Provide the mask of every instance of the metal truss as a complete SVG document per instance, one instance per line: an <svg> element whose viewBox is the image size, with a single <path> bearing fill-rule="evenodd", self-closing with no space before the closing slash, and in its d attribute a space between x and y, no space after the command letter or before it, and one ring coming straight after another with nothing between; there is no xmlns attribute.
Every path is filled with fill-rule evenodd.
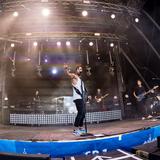
<svg viewBox="0 0 160 160"><path fill-rule="evenodd" d="M0 41L5 41L18 43L22 43L22 41L12 39L4 37L0 37Z"/></svg>
<svg viewBox="0 0 160 160"><path fill-rule="evenodd" d="M48 6L55 9L60 7L61 9L69 11L70 9L73 13L73 10L79 11L85 8L89 10L89 11L92 10L100 10L104 12L112 11L119 12L123 12L123 10L127 10L130 14L139 14L139 9L141 9L143 5L146 0L90 0L90 3L83 3L83 0L60 0L62 1L56 0L45 0L47 1L41 0L1 0L1 6L0 4L1 11L5 11L8 12L18 10L24 10L28 11L32 10L32 7L43 6Z"/></svg>
<svg viewBox="0 0 160 160"><path fill-rule="evenodd" d="M118 35L110 33L100 33L99 37L98 35L97 37L94 32L37 32L33 33L31 34L33 35L27 36L26 33L14 33L8 36L6 36L5 35L4 40L9 38L13 40L13 39L18 42L20 42L27 39L34 39L38 40L39 39L41 40L46 38L49 39L80 39L84 38L93 39L99 39L103 38L104 39L108 39L114 41L126 42L127 40L127 38L123 35Z"/></svg>
<svg viewBox="0 0 160 160"><path fill-rule="evenodd" d="M18 39L27 37L24 33L30 32L33 33L31 37L33 38L35 36L36 38L40 37L51 37L55 36L55 30L59 33L59 28L67 28L68 33L73 32L71 31L83 33L84 38L86 36L85 32L99 32L106 36L113 39L117 39L113 36L107 36L111 33L118 34L125 33L125 28L128 24L132 17L136 17L140 15L140 7L133 8L131 4L132 0L125 0L125 4L123 0L90 0L90 3L83 3L83 0L1 0L0 6L1 10L0 16L6 13L16 11L23 13L17 18L15 23L11 26L9 31L6 35L2 35L3 37L10 38L14 38ZM57 10L56 15L52 14L48 19L48 21L43 20L36 15L39 13L36 8L41 8L43 7L47 7L53 11ZM81 13L85 8L91 15L87 17L82 17ZM111 12L117 14L116 21L113 21L110 17ZM143 0L133 0L136 1L136 6L138 6ZM76 33L76 36L82 36ZM31 13L29 17L27 13ZM115 26L116 30L113 26ZM17 32L21 31L21 33Z"/></svg>

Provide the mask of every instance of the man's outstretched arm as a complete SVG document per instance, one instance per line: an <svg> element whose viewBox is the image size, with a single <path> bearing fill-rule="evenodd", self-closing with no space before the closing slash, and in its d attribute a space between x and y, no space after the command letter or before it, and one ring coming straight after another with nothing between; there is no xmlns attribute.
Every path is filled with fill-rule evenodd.
<svg viewBox="0 0 160 160"><path fill-rule="evenodd" d="M68 76L72 79L77 77L75 73L71 73L70 71L70 67L69 69L68 65L64 65L64 68Z"/></svg>

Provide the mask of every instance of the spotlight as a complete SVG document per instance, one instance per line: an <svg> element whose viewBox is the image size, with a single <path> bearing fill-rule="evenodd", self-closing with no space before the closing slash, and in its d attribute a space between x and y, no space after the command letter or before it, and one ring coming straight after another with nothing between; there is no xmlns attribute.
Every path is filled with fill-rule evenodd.
<svg viewBox="0 0 160 160"><path fill-rule="evenodd" d="M33 46L35 46L35 47L39 44L36 42L37 41L33 42Z"/></svg>
<svg viewBox="0 0 160 160"><path fill-rule="evenodd" d="M6 101L8 101L8 97L7 96L3 99Z"/></svg>
<svg viewBox="0 0 160 160"><path fill-rule="evenodd" d="M66 46L70 46L71 45L70 41L66 41Z"/></svg>
<svg viewBox="0 0 160 160"><path fill-rule="evenodd" d="M59 47L61 46L61 42L59 40L57 43L58 48Z"/></svg>
<svg viewBox="0 0 160 160"><path fill-rule="evenodd" d="M42 11L42 15L46 17L49 16L50 12L50 10L46 8L45 7Z"/></svg>
<svg viewBox="0 0 160 160"><path fill-rule="evenodd" d="M29 58L25 57L27 58L24 58L24 61L28 62L31 61L31 58L28 57Z"/></svg>
<svg viewBox="0 0 160 160"><path fill-rule="evenodd" d="M12 48L16 46L15 45L14 43L11 43L11 46Z"/></svg>
<svg viewBox="0 0 160 160"><path fill-rule="evenodd" d="M87 15L88 17L88 13L85 9L83 12L82 10L82 16L86 17Z"/></svg>
<svg viewBox="0 0 160 160"><path fill-rule="evenodd" d="M94 33L95 36L100 36L100 33Z"/></svg>
<svg viewBox="0 0 160 160"><path fill-rule="evenodd" d="M16 11L15 12L14 11L12 15L15 17L16 17L20 14Z"/></svg>
<svg viewBox="0 0 160 160"><path fill-rule="evenodd" d="M138 23L139 22L139 18L135 18L135 22Z"/></svg>
<svg viewBox="0 0 160 160"><path fill-rule="evenodd" d="M54 74L54 75L58 73L56 72L58 72L56 68L53 68L52 70L52 74Z"/></svg>
<svg viewBox="0 0 160 160"><path fill-rule="evenodd" d="M95 44L93 42L89 42L89 46L93 46Z"/></svg>
<svg viewBox="0 0 160 160"><path fill-rule="evenodd" d="M26 36L31 36L33 34L31 33L26 33Z"/></svg>
<svg viewBox="0 0 160 160"><path fill-rule="evenodd" d="M46 57L44 61L46 63L48 63L48 59Z"/></svg>
<svg viewBox="0 0 160 160"><path fill-rule="evenodd" d="M83 3L88 4L90 4L90 1L88 0L83 0Z"/></svg>
<svg viewBox="0 0 160 160"><path fill-rule="evenodd" d="M128 99L129 97L129 95L127 94L125 94L125 98Z"/></svg>
<svg viewBox="0 0 160 160"><path fill-rule="evenodd" d="M115 100L119 98L116 96L114 96L113 99L115 99Z"/></svg>
<svg viewBox="0 0 160 160"><path fill-rule="evenodd" d="M114 43L110 43L110 47L114 47Z"/></svg>
<svg viewBox="0 0 160 160"><path fill-rule="evenodd" d="M114 19L115 19L115 14L111 14L111 18Z"/></svg>

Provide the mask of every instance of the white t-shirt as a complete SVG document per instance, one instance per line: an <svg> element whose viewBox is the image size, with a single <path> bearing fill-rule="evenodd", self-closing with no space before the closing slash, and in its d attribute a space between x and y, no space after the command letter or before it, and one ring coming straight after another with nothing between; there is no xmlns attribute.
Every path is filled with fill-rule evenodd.
<svg viewBox="0 0 160 160"><path fill-rule="evenodd" d="M83 92L85 92L85 89L83 81L78 77L77 82L76 84L72 84L73 86L74 87L79 90L79 91L82 95L82 89L83 87ZM77 99L82 99L81 95L78 94L74 88L73 89L73 101ZM81 89L81 85L82 83L82 87Z"/></svg>

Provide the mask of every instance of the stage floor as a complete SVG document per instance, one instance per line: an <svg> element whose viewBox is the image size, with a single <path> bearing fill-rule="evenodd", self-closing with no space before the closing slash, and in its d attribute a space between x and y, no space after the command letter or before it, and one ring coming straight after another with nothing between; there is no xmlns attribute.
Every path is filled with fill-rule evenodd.
<svg viewBox="0 0 160 160"><path fill-rule="evenodd" d="M73 126L24 126L18 126L4 125L0 125L0 139L5 139L20 140L24 140L29 141L27 140L38 141L59 141L64 140L68 141L73 140L84 139L84 137L80 137L78 137L72 134L73 128ZM155 126L160 124L160 120L151 119L149 120L129 120L115 121L102 123L96 124L88 124L88 132L96 135L100 134L104 134L106 136L120 134L133 131L150 127ZM86 138L91 138L89 137L85 137Z"/></svg>

